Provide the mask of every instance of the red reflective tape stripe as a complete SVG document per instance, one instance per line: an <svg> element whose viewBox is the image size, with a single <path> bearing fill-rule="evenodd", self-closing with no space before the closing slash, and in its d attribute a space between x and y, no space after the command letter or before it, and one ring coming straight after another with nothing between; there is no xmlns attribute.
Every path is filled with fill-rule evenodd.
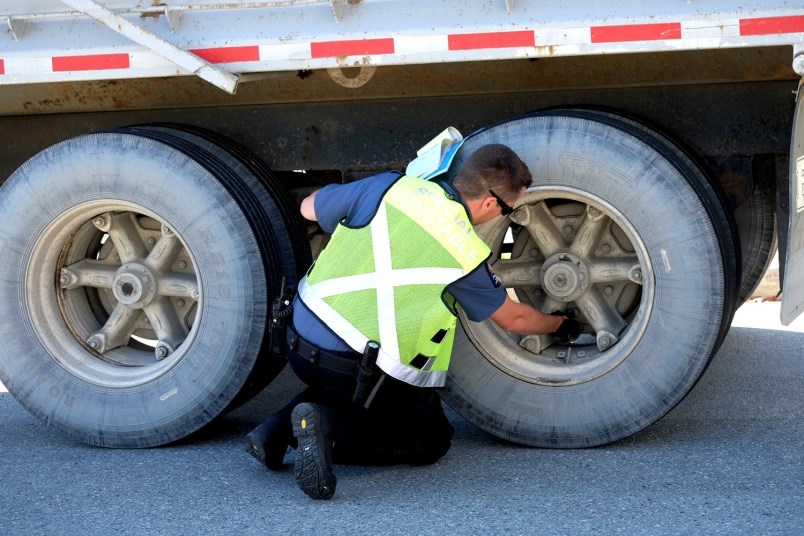
<svg viewBox="0 0 804 536"><path fill-rule="evenodd" d="M4 66L4 60L0 59L0 75L6 74L5 73Z"/></svg>
<svg viewBox="0 0 804 536"><path fill-rule="evenodd" d="M478 33L458 34L448 35L448 46L449 50L463 50L484 49L505 48L529 46L535 46L535 36L532 30L525 31L495 32Z"/></svg>
<svg viewBox="0 0 804 536"><path fill-rule="evenodd" d="M351 40L339 41L317 42L311 43L311 54L312 58L322 58L344 56L359 56L377 54L393 54L395 51L395 46L393 38L379 38L377 39Z"/></svg>
<svg viewBox="0 0 804 536"><path fill-rule="evenodd" d="M120 53L118 54L107 54L76 56L64 56L52 58L52 67L54 72L119 69L125 69L130 67L129 53Z"/></svg>
<svg viewBox="0 0 804 536"><path fill-rule="evenodd" d="M804 32L804 15L792 16L762 18L740 19L740 36L763 35Z"/></svg>
<svg viewBox="0 0 804 536"><path fill-rule="evenodd" d="M603 26L591 27L591 43L598 43L663 40L674 39L681 39L681 23L677 22L673 23L640 24L630 25L625 25Z"/></svg>
<svg viewBox="0 0 804 536"><path fill-rule="evenodd" d="M225 47L198 49L193 49L189 51L212 64L221 63L256 61L260 61L259 47L255 45L253 46Z"/></svg>

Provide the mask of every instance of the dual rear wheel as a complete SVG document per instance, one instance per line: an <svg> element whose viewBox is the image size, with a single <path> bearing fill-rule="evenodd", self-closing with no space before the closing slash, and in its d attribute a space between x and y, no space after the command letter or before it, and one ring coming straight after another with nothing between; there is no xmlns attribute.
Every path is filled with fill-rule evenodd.
<svg viewBox="0 0 804 536"><path fill-rule="evenodd" d="M83 442L110 447L147 447L171 442L189 434L256 394L275 377L285 362L268 351L267 319L282 276L292 285L310 264L309 246L295 204L259 159L242 147L212 132L180 125L144 125L70 139L31 158L0 189L0 380L30 412ZM486 223L476 229L493 249L492 265L511 297L545 311L572 311L585 327L584 334L570 346L556 345L550 336L516 338L488 322L461 320L444 399L465 418L493 434L522 444L551 447L586 447L610 442L637 432L663 416L688 393L723 340L736 307L753 281L742 281L737 226L717 188L683 147L649 127L606 111L566 109L519 117L469 136L450 169L452 174L473 149L487 143L504 143L519 153L536 179L510 216ZM765 231L749 255L749 266L764 266L768 253Z"/></svg>
<svg viewBox="0 0 804 536"><path fill-rule="evenodd" d="M29 160L3 185L0 215L0 241L3 261L0 282L0 378L12 394L35 415L83 442L110 447L146 447L167 443L186 436L259 391L280 371L284 360L269 353L266 327L270 305L283 276L293 285L311 260L292 201L265 169L243 149L206 131L165 125L136 127L78 137L53 146Z"/></svg>

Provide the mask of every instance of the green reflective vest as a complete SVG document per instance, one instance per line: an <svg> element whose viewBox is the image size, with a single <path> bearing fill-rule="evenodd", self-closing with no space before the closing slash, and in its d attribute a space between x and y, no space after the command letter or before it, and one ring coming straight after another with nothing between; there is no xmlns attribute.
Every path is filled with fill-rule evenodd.
<svg viewBox="0 0 804 536"><path fill-rule="evenodd" d="M445 287L478 267L490 254L489 248L475 233L462 204L448 198L441 186L405 175L395 183L384 196L374 217L367 227L353 229L340 224L309 273L299 284L299 296L310 309L354 350L362 353L368 340L378 341L381 347L376 364L387 374L414 386L439 387L445 384L456 324L454 299L445 292Z"/></svg>

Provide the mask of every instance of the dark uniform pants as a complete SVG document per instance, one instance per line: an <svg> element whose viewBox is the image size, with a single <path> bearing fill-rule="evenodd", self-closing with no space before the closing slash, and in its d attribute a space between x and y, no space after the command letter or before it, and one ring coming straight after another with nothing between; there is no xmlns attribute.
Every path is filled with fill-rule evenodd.
<svg viewBox="0 0 804 536"><path fill-rule="evenodd" d="M358 465L388 465L402 463L421 465L433 463L448 452L454 430L444 413L439 394L435 388L415 387L386 375L369 408L364 409L351 403L355 388L358 353L350 355L355 361L355 374L338 371L316 364L292 350L287 351L288 362L295 373L308 387L298 398L302 401L320 404L333 425L334 463Z"/></svg>

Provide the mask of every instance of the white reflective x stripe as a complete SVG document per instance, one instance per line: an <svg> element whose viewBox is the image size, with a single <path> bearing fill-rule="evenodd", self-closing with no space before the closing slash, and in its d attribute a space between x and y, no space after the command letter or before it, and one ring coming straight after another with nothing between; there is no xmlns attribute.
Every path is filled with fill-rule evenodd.
<svg viewBox="0 0 804 536"><path fill-rule="evenodd" d="M323 321L334 331L354 350L358 352L364 351L368 338L319 297L306 282L306 278L299 283L299 294L301 298L316 314ZM383 341L378 354L376 364L384 372L397 379L412 385L423 387L443 387L446 381L447 371L430 371L425 374L418 370L401 363L397 345L392 348Z"/></svg>
<svg viewBox="0 0 804 536"><path fill-rule="evenodd" d="M459 268L407 268L393 270L393 280L389 282L388 273L374 273L347 276L319 282L311 285L316 296L323 298L346 293L369 289L389 288L392 292L393 287L426 283L439 284L449 284L462 276L465 272Z"/></svg>
<svg viewBox="0 0 804 536"><path fill-rule="evenodd" d="M412 385L423 387L442 387L446 384L447 370L428 371L424 374L414 368L403 365L398 360L396 361L381 352L378 356L376 364L384 372L397 379Z"/></svg>
<svg viewBox="0 0 804 536"><path fill-rule="evenodd" d="M354 350L358 352L363 352L368 341L368 338L323 300L315 291L311 285L307 284L306 277L301 280L299 287L299 295L303 302L331 329L336 333ZM387 354L387 350L381 346L380 354Z"/></svg>
<svg viewBox="0 0 804 536"><path fill-rule="evenodd" d="M391 355L399 356L398 337L396 329L396 312L393 294L393 286L384 285L376 285L377 293L377 317L381 347L386 347ZM381 202L376 215L371 224L372 241L375 267L375 275L387 277L388 282L393 280L393 273L389 235L386 203Z"/></svg>

